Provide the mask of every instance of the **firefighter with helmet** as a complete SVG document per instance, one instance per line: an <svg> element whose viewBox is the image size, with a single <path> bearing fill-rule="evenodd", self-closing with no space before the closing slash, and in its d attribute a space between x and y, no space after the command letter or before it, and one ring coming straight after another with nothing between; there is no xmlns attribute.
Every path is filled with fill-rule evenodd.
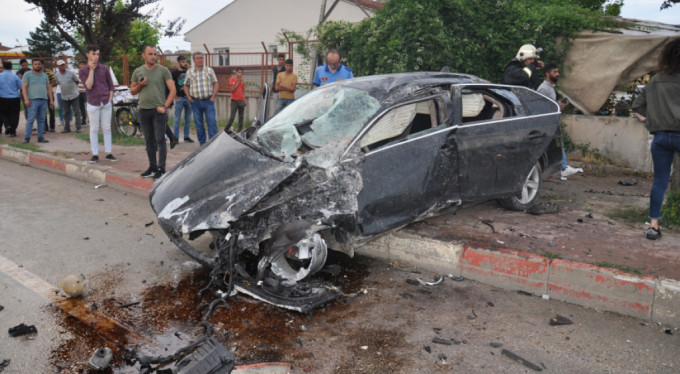
<svg viewBox="0 0 680 374"><path fill-rule="evenodd" d="M543 62L538 60L539 56L538 53L542 52L541 48L537 49L534 45L526 44L521 47L514 59L509 62L505 69L504 78L504 83L506 84L524 86L535 90L536 83L536 79L540 79L536 73L537 69L541 68L544 66Z"/></svg>

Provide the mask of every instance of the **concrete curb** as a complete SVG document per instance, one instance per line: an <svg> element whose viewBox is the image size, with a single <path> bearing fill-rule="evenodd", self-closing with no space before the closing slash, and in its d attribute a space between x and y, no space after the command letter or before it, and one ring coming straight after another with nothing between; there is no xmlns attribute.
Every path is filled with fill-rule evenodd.
<svg viewBox="0 0 680 374"><path fill-rule="evenodd" d="M479 243L445 242L401 232L395 232L381 237L357 249L357 253L393 261L405 261L425 269L446 274L461 275L466 278L509 290L518 290L549 298L606 311L615 312L680 328L680 282L675 280L633 275L617 270L572 261L553 259L510 249L491 249Z"/></svg>
<svg viewBox="0 0 680 374"><path fill-rule="evenodd" d="M0 147L0 158L24 165L29 165L36 168L58 174L63 175L96 185L104 184L115 189L125 192L133 193L142 196L148 196L154 182L151 178L142 178L135 174L114 169L110 166L98 165L91 165L87 161L68 159L48 153L37 152L11 147L3 143Z"/></svg>
<svg viewBox="0 0 680 374"><path fill-rule="evenodd" d="M511 249L491 249L483 244L458 241L446 242L398 231L377 238L363 246L355 249L357 253L392 261L405 261L419 267L439 273L460 276L505 289L522 291L601 310L616 312L680 328L680 281L646 276L636 276L621 271L570 261L548 258ZM0 148L0 158L70 177L97 185L105 183L112 188L146 197L153 185L153 180L142 178L134 174L99 165L92 165L80 160L66 160L58 156L15 148L2 144Z"/></svg>

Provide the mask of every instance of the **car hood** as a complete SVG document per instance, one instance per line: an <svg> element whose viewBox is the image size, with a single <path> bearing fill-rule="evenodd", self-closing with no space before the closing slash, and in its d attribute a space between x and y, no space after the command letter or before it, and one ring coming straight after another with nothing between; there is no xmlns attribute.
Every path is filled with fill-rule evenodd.
<svg viewBox="0 0 680 374"><path fill-rule="evenodd" d="M187 234L194 231L229 228L230 223L245 213L269 192L294 172L300 165L295 163L286 163L265 156L253 149L233 139L227 133L221 132L205 146L181 162L155 184L150 194L151 204L158 217L160 223L177 231Z"/></svg>

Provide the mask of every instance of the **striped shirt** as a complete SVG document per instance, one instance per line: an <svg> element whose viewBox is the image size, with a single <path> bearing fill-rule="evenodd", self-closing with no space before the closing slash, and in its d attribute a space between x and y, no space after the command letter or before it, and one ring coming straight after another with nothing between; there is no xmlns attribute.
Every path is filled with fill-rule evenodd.
<svg viewBox="0 0 680 374"><path fill-rule="evenodd" d="M200 99L207 99L211 97L213 92L213 84L218 81L213 69L206 66L199 70L193 67L187 71L185 82L185 92L187 85L189 88L188 94L193 98Z"/></svg>

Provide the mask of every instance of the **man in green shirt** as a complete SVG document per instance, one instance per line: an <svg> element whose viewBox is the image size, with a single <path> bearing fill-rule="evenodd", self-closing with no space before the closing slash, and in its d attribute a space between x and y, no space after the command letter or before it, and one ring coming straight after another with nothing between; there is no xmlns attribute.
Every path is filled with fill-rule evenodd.
<svg viewBox="0 0 680 374"><path fill-rule="evenodd" d="M48 77L43 71L44 66L42 60L35 58L32 62L32 70L23 74L22 81L22 91L24 98L24 105L28 113L24 143L29 143L32 131L33 122L37 120L38 132L38 143L48 143L49 141L43 137L43 133L45 125L46 111L53 108L53 104L51 92L51 87Z"/></svg>
<svg viewBox="0 0 680 374"><path fill-rule="evenodd" d="M131 80L132 82L130 90L133 95L139 94L139 106L140 122L146 145L146 150L149 162L149 167L141 176L146 178L151 177L158 180L165 172L167 149L165 137L165 129L168 123L167 110L172 104L176 94L175 85L170 72L166 67L157 64L157 53L154 46L145 46L142 57L146 63L139 67L133 72ZM166 87L169 92L166 98ZM158 161L156 156L158 150Z"/></svg>

